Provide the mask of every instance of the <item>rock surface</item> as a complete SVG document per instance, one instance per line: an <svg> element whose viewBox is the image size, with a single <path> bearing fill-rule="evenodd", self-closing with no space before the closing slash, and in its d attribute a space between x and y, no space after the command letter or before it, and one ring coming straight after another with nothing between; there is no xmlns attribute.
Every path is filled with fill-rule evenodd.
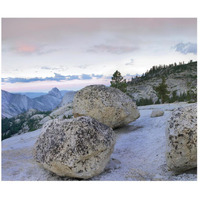
<svg viewBox="0 0 200 200"><path fill-rule="evenodd" d="M73 113L74 117L84 116L88 116L92 117L96 119L100 122L110 127L115 128L120 127L129 123L136 120L140 115L136 105L129 96L119 90L115 88L109 87L102 85L92 85L84 88L76 93L73 103Z"/></svg>
<svg viewBox="0 0 200 200"><path fill-rule="evenodd" d="M156 91L155 92L154 87L159 85L161 83L162 79L161 78L163 74L166 78L166 83L168 87L169 88L167 88L170 92L169 96L172 97L173 90L174 91L176 91L177 95L179 95L184 92L191 91L193 91L196 95L197 93L197 62L192 62L194 63L187 64L180 68L178 66L176 67L172 66L161 70L162 71L152 73L149 77L143 79L139 77L132 79L132 83L128 83L127 92L132 96L134 100L149 99L150 97L153 101L155 103L158 99Z"/></svg>
<svg viewBox="0 0 200 200"><path fill-rule="evenodd" d="M197 181L197 172L190 170L182 174L177 175L173 171L169 171L167 167L165 155L166 151L166 139L165 134L166 122L171 115L172 109L180 107L187 107L188 104L177 103L175 104L162 104L138 107L140 111L141 117L137 120L124 127L115 130L117 136L117 140L109 163L107 165L103 173L88 180L91 181L145 181L153 180L162 181ZM69 181L78 180L75 178L61 177L45 169L34 161L32 151L35 143L41 133L41 129L31 132L20 135L11 137L2 141L2 171L1 175L2 181ZM152 107L154 109L160 109L164 110L165 114L163 117L151 118Z"/></svg>
<svg viewBox="0 0 200 200"><path fill-rule="evenodd" d="M54 118L63 119L64 115L66 118L73 116L72 115L73 104L71 103L67 104L63 105L65 106L60 107L52 112L50 115L50 117Z"/></svg>
<svg viewBox="0 0 200 200"><path fill-rule="evenodd" d="M52 119L48 116L46 116L46 117L42 119L39 123L41 125L42 125L48 121Z"/></svg>
<svg viewBox="0 0 200 200"><path fill-rule="evenodd" d="M46 116L42 114L35 114L37 115L33 115L30 119L36 120L40 120L44 118Z"/></svg>
<svg viewBox="0 0 200 200"><path fill-rule="evenodd" d="M43 129L41 134L36 142L34 149L34 156L35 160L41 164L45 168L51 171L60 176L64 176L80 178L87 179L99 174L103 171L110 158L111 153L113 152L115 141L115 134L112 129L92 118L88 117L80 117L75 119L61 120L52 120L44 125Z"/></svg>
<svg viewBox="0 0 200 200"><path fill-rule="evenodd" d="M151 117L156 117L163 116L164 115L164 111L160 110L156 109L158 110L153 110L151 114Z"/></svg>
<svg viewBox="0 0 200 200"><path fill-rule="evenodd" d="M171 117L168 122L166 129L167 149L166 153L167 165L170 170L180 172L197 167L197 106L198 105L194 104L192 105L184 108L180 108L176 110L173 112Z"/></svg>
<svg viewBox="0 0 200 200"><path fill-rule="evenodd" d="M69 91L71 92L67 92L64 96L60 105L60 107L61 107L68 104L73 102L74 97L76 93L75 91Z"/></svg>

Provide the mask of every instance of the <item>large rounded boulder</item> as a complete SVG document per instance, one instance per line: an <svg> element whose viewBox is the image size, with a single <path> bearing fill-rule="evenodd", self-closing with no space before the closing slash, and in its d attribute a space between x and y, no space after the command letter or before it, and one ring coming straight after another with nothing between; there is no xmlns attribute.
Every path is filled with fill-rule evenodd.
<svg viewBox="0 0 200 200"><path fill-rule="evenodd" d="M103 85L91 85L84 88L77 92L74 98L73 105L73 113L74 117L84 116L88 116L92 117L96 119L100 122L112 128L120 127L129 123L136 120L140 115L136 105L129 96L124 93L118 89L111 87L107 87Z"/></svg>
<svg viewBox="0 0 200 200"><path fill-rule="evenodd" d="M197 105L196 104L183 108L179 108L173 112L168 122L167 129L166 127L167 147L166 156L167 164L168 168L173 171L180 172L181 172L197 167Z"/></svg>
<svg viewBox="0 0 200 200"><path fill-rule="evenodd" d="M87 179L99 174L103 171L109 160L110 156L113 151L116 139L114 131L109 127L105 125L90 117L85 116L72 119L60 120L56 119L48 122L43 126L42 132L35 144L34 149L34 156L35 160L39 163L45 168L51 171L60 176L65 176L78 178Z"/></svg>

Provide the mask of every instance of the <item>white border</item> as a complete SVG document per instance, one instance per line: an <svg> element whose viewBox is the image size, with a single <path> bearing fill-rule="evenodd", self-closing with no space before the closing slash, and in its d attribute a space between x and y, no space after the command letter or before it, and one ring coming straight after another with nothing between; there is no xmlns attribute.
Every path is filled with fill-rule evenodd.
<svg viewBox="0 0 200 200"><path fill-rule="evenodd" d="M138 200L143 199L147 200L150 199L156 200L157 199L182 199L197 199L199 192L199 182L127 182L115 182L93 182L95 181L88 182L84 181L78 182L17 182L1 182L1 190L0 194L2 199L35 199L103 199L101 200L112 199L112 200L119 199L123 200L134 199ZM122 18L133 17L141 18L148 17L155 18L168 17L173 18L178 17L193 18L199 17L199 8L197 0L168 0L164 1L160 0L154 0L148 1L140 0L136 1L130 0L101 0L97 1L93 0L76 0L70 1L58 0L54 1L48 0L19 0L15 1L11 0L1 0L0 7L1 18L8 17L58 17L88 17L92 18L97 17L124 17ZM198 26L198 34L199 32L199 24ZM198 78L199 76L199 69L198 71Z"/></svg>

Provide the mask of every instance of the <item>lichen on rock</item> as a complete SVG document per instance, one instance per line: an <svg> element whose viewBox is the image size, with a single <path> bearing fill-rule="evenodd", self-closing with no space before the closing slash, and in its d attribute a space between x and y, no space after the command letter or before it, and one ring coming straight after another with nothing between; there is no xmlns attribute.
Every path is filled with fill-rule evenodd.
<svg viewBox="0 0 200 200"><path fill-rule="evenodd" d="M110 87L107 87L103 85L91 85L84 88L77 92L74 98L73 105L73 113L74 117L84 116L88 116L92 117L96 119L100 122L112 128L115 128L123 126L131 122L136 120L140 115L136 105L129 96L122 92L118 89Z"/></svg>
<svg viewBox="0 0 200 200"><path fill-rule="evenodd" d="M183 108L179 108L173 112L166 128L166 134L167 144L166 159L168 168L173 171L180 172L181 172L197 167L197 106L198 105L194 104L193 105Z"/></svg>
<svg viewBox="0 0 200 200"><path fill-rule="evenodd" d="M87 179L99 174L103 171L109 160L110 156L113 151L116 138L114 131L109 127L105 125L90 117L85 116L72 119L58 120L59 119L52 120L46 123L43 128L42 132L35 144L34 149L34 156L35 160L39 163L45 168L55 173L60 176L64 176L80 178Z"/></svg>

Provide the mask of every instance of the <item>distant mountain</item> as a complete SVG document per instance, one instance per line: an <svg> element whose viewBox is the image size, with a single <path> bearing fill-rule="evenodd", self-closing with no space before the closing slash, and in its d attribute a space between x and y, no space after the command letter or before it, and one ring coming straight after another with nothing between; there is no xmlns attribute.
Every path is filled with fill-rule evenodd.
<svg viewBox="0 0 200 200"><path fill-rule="evenodd" d="M16 93L12 93L15 94L19 94L24 95L32 99L38 97L43 96L41 95L45 95L48 93L42 92L25 92L19 93L20 92ZM68 92L74 92L71 90L60 90L61 95L63 96Z"/></svg>
<svg viewBox="0 0 200 200"><path fill-rule="evenodd" d="M28 110L29 109L33 108L33 106L34 102L31 99L24 95L18 94L14 94L7 92L3 90L2 91L2 117L5 118L5 117L9 118L17 115Z"/></svg>
<svg viewBox="0 0 200 200"><path fill-rule="evenodd" d="M62 100L62 96L60 92L57 88L53 88L48 94L40 96L41 97L37 97L33 99L34 103L34 108L41 111L49 111L54 109L60 104Z"/></svg>
<svg viewBox="0 0 200 200"><path fill-rule="evenodd" d="M61 99L62 97L61 93L58 88L54 87L56 88L53 88L50 92L49 90L48 95L54 96L55 97Z"/></svg>
<svg viewBox="0 0 200 200"><path fill-rule="evenodd" d="M18 94L13 94L2 90L2 117L5 118L5 117L10 118L26 111L30 109L35 109L41 111L50 111L54 109L60 104L62 100L62 96L60 92L57 88L53 88L48 94L37 97L32 99L24 95Z"/></svg>
<svg viewBox="0 0 200 200"><path fill-rule="evenodd" d="M15 94L19 94L24 95L32 99L46 94L48 93L37 92L39 93L35 92L26 92L24 93L13 93Z"/></svg>
<svg viewBox="0 0 200 200"><path fill-rule="evenodd" d="M27 111L11 118L3 118L1 122L2 122L2 140L3 140L10 137L31 131L41 128L43 124L52 119L68 119L72 118L72 113L73 107L72 100L70 100L70 102L65 104L62 106L57 108L52 111L38 111L34 109L30 109ZM73 96L71 92L69 99L68 97L68 100Z"/></svg>

